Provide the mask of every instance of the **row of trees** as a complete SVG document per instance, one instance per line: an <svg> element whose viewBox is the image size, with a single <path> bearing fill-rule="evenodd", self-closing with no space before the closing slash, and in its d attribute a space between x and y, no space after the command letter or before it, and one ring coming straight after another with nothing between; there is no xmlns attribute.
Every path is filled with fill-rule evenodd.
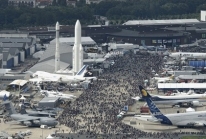
<svg viewBox="0 0 206 139"><path fill-rule="evenodd" d="M0 28L16 28L22 26L33 26L54 25L58 20L62 24L75 24L76 19L80 19L82 24L90 24L97 23L92 15L99 15L108 17L108 19L112 20L114 24L120 24L126 20L137 19L155 19L178 18L198 18L199 16L200 10L206 10L206 0L127 0L123 2L111 0L107 0L97 4L86 5L85 0L81 0L78 2L76 7L66 6L66 0L62 0L54 1L52 6L47 7L43 9L34 8L30 7L24 7L26 6L16 8L8 6L8 0L0 0Z"/></svg>
<svg viewBox="0 0 206 139"><path fill-rule="evenodd" d="M20 8L13 8L9 7L4 9L0 7L0 27L5 28L10 28L14 29L23 26L40 26L53 25L53 27L58 20L61 24L70 25L74 25L77 19L81 19L81 23L84 24L91 24L92 21L94 21L93 13L91 11L88 7L79 8L57 7L50 7L42 9L26 7Z"/></svg>
<svg viewBox="0 0 206 139"><path fill-rule="evenodd" d="M175 16L186 17L181 15L188 15L187 18L194 17L194 14L199 15L201 9L202 10L206 10L206 1L204 0L127 0L126 2L110 1L112 2L106 1L102 2L97 5L94 6L94 13L97 14L101 15L106 16L110 19L129 19L127 18L134 19L152 19L167 18L171 18Z"/></svg>

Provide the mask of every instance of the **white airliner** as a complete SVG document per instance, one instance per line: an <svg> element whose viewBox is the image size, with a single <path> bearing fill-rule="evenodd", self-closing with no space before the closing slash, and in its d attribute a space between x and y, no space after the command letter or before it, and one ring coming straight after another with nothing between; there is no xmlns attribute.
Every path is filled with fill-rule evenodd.
<svg viewBox="0 0 206 139"><path fill-rule="evenodd" d="M185 52L174 52L176 53L172 53L168 56L175 58L180 58L181 56L182 59L193 58L206 58L206 53L193 53L189 52L191 53Z"/></svg>
<svg viewBox="0 0 206 139"><path fill-rule="evenodd" d="M42 90L40 86L37 86L38 89L41 94L47 97L57 97L61 98L70 99L76 98L76 96L62 93L63 92L54 91Z"/></svg>
<svg viewBox="0 0 206 139"><path fill-rule="evenodd" d="M151 98L150 99L157 104L171 105L174 106L181 106L185 104L189 105L190 106L202 106L204 105L200 102L206 102L206 94L196 94L195 93L188 95L189 94L183 95L179 95L165 96L155 95L151 95ZM140 97L136 96L138 97L132 97L132 99L138 100L138 101L142 99ZM192 93L192 90L189 92L187 93ZM144 97L142 97L142 98L144 101Z"/></svg>
<svg viewBox="0 0 206 139"><path fill-rule="evenodd" d="M206 111L193 112L187 113L181 113L167 114L165 115L161 113L161 112L152 100L152 98L148 92L141 86L139 86L139 88L143 98L145 99L150 110L152 116L146 116L146 117L140 115L136 115L135 118L144 120L145 118L147 121L154 122L158 122L162 124L169 125L173 125L179 127L195 127L206 126ZM144 119L142 118L144 117Z"/></svg>
<svg viewBox="0 0 206 139"><path fill-rule="evenodd" d="M36 82L38 83L46 81L56 82L69 83L73 83L80 82L88 80L95 80L98 78L94 77L84 77L84 76L87 71L88 65L84 65L80 71L74 76L65 75L59 74L54 74L42 71L38 71L36 72L31 76L35 77L29 80L31 82Z"/></svg>

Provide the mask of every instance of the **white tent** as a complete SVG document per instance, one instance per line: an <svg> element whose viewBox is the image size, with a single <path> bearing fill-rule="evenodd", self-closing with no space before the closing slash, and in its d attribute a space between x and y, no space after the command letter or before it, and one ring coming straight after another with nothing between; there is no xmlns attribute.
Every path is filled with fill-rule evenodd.
<svg viewBox="0 0 206 139"><path fill-rule="evenodd" d="M5 94L7 98L8 97L10 96L10 92L6 91L7 90L2 90L0 93L0 98L4 98Z"/></svg>
<svg viewBox="0 0 206 139"><path fill-rule="evenodd" d="M189 112L194 112L196 111L192 108L190 107L186 109L187 114Z"/></svg>
<svg viewBox="0 0 206 139"><path fill-rule="evenodd" d="M46 136L46 139L56 139L49 134L47 138Z"/></svg>
<svg viewBox="0 0 206 139"><path fill-rule="evenodd" d="M22 95L20 99L21 100L26 100L26 98Z"/></svg>

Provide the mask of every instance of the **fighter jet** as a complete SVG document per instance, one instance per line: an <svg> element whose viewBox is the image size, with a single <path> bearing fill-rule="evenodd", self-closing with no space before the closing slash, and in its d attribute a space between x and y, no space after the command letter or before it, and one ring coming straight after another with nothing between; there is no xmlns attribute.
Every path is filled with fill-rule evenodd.
<svg viewBox="0 0 206 139"><path fill-rule="evenodd" d="M58 123L58 122L55 118L47 117L34 116L30 116L27 114L21 114L16 112L14 107L12 103L10 101L6 101L2 103L3 106L4 104L6 108L9 112L9 116L14 120L17 122L18 122L26 126L31 127L40 127L41 125L45 125L49 127L55 127Z"/></svg>

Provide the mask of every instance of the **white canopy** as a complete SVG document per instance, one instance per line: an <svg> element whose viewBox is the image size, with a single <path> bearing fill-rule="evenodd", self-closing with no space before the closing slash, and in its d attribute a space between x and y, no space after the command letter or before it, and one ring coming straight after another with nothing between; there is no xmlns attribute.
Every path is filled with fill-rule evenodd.
<svg viewBox="0 0 206 139"><path fill-rule="evenodd" d="M25 80L14 80L14 81L9 84L12 85L16 85L23 86L29 81Z"/></svg>
<svg viewBox="0 0 206 139"><path fill-rule="evenodd" d="M47 138L45 139L54 139L54 137L53 137L49 134Z"/></svg>
<svg viewBox="0 0 206 139"><path fill-rule="evenodd" d="M26 98L22 95L20 99L21 100L26 100Z"/></svg>
<svg viewBox="0 0 206 139"><path fill-rule="evenodd" d="M10 92L6 91L7 90L2 90L0 93L0 98L4 98L5 94L8 98L10 96Z"/></svg>
<svg viewBox="0 0 206 139"><path fill-rule="evenodd" d="M192 108L190 107L186 109L186 112L194 112L196 111Z"/></svg>

